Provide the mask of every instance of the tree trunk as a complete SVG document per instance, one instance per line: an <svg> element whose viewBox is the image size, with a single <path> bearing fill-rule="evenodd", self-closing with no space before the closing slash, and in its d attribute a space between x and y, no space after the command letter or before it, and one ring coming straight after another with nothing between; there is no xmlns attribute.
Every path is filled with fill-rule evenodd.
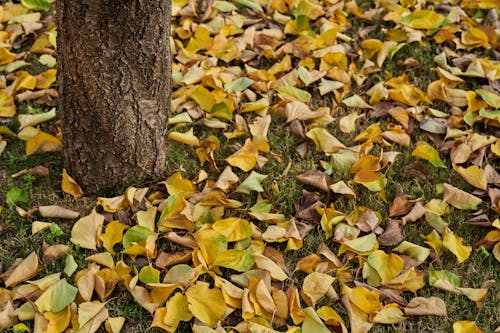
<svg viewBox="0 0 500 333"><path fill-rule="evenodd" d="M169 37L170 31L170 0L57 0L58 42L58 79L59 93L58 112L62 122L63 142L63 164L69 173L87 193L96 193L139 178L153 178L161 175L165 166L165 151L164 142L170 102L171 76Z"/></svg>

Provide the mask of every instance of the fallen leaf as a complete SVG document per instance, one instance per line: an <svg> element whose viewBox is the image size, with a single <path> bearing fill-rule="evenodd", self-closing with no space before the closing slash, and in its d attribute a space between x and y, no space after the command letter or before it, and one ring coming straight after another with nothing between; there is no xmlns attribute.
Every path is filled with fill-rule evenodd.
<svg viewBox="0 0 500 333"><path fill-rule="evenodd" d="M97 250L98 241L98 237L101 233L101 231L104 221L104 216L97 213L94 208L90 215L84 217L79 219L73 226L71 233L71 237L70 241L75 244L85 248L93 250Z"/></svg>
<svg viewBox="0 0 500 333"><path fill-rule="evenodd" d="M440 298L432 296L427 298L421 297L413 297L404 309L405 314L409 316L422 315L426 315L447 316L447 311L445 302Z"/></svg>

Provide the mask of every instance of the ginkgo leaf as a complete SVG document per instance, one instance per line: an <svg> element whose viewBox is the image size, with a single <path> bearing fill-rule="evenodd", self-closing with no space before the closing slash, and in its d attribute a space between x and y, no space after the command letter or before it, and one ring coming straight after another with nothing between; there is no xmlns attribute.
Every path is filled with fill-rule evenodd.
<svg viewBox="0 0 500 333"><path fill-rule="evenodd" d="M249 238L252 234L252 227L248 220L234 217L224 219L215 221L212 225L212 229L216 231L225 236L228 242L233 242L243 240Z"/></svg>
<svg viewBox="0 0 500 333"><path fill-rule="evenodd" d="M188 303L188 307L191 313L199 320L211 327L213 327L222 319L226 309L226 305L221 290L217 288L210 288L209 283L198 281L185 292Z"/></svg>
<svg viewBox="0 0 500 333"><path fill-rule="evenodd" d="M105 249L110 253L114 253L113 246L121 242L123 237L123 233L130 228L130 227L117 221L113 221L106 225L105 232L98 236L102 242Z"/></svg>
<svg viewBox="0 0 500 333"><path fill-rule="evenodd" d="M255 166L257 162L258 154L258 146L253 143L250 139L247 139L243 147L239 150L230 156L226 159L229 164L233 166L237 167L244 171L248 171L252 170Z"/></svg>
<svg viewBox="0 0 500 333"><path fill-rule="evenodd" d="M84 217L79 219L73 226L71 233L71 237L70 241L75 244L87 249L96 250L98 243L98 238L101 233L101 231L104 221L104 216L100 214L94 209L93 209L90 215Z"/></svg>
<svg viewBox="0 0 500 333"><path fill-rule="evenodd" d="M368 235L361 237L348 241L342 242L339 251L339 255L346 252L346 251L350 251L362 255L368 255L374 251L378 250L378 243L376 239L376 235L372 233L368 234Z"/></svg>
<svg viewBox="0 0 500 333"><path fill-rule="evenodd" d="M331 332L325 325L322 321L321 319L316 312L315 312L313 307L308 307L304 309L303 310L304 316L304 320L302 324L302 332L328 333Z"/></svg>
<svg viewBox="0 0 500 333"><path fill-rule="evenodd" d="M76 198L80 198L83 194L83 190L81 188L72 177L68 175L66 169L63 169L62 178L62 182L61 186L63 191L71 195Z"/></svg>
<svg viewBox="0 0 500 333"><path fill-rule="evenodd" d="M252 256L250 251L246 250L239 250L231 249L223 252L219 253L215 259L214 264L215 265L232 269L239 272L244 272L250 270L254 263L254 259Z"/></svg>
<svg viewBox="0 0 500 333"><path fill-rule="evenodd" d="M334 282L335 278L330 275L323 273L313 272L309 274L304 278L301 294L306 303L311 306L314 307L317 302L327 293L332 283Z"/></svg>
<svg viewBox="0 0 500 333"><path fill-rule="evenodd" d="M472 165L466 168L456 165L452 166L456 172L466 181L473 186L483 190L487 190L488 182L486 173L483 169L476 165Z"/></svg>
<svg viewBox="0 0 500 333"><path fill-rule="evenodd" d="M11 287L16 285L19 283L29 279L37 275L41 267L38 256L34 250L24 259L22 261L8 276L8 277L4 282L6 287Z"/></svg>
<svg viewBox="0 0 500 333"><path fill-rule="evenodd" d="M167 189L167 190L170 195L175 195L180 193L187 196L188 195L194 193L196 189L193 183L188 179L183 178L181 172L176 172L169 177L164 183Z"/></svg>
<svg viewBox="0 0 500 333"><path fill-rule="evenodd" d="M198 138L194 135L194 131L191 127L188 131L183 133L179 132L171 132L168 134L168 138L172 140L180 142L188 145L199 146L200 142Z"/></svg>
<svg viewBox="0 0 500 333"><path fill-rule="evenodd" d="M469 321L465 320L463 321L458 321L453 324L453 333L483 333L483 331L478 327L474 321Z"/></svg>
<svg viewBox="0 0 500 333"><path fill-rule="evenodd" d="M125 317L108 317L105 323L105 328L107 333L120 333L123 326L125 322Z"/></svg>
<svg viewBox="0 0 500 333"><path fill-rule="evenodd" d="M399 275L402 270L404 266L404 261L397 255L392 253L388 254L381 250L377 250L369 255L367 259L367 263L377 272L381 279L381 283L383 284L392 280Z"/></svg>
<svg viewBox="0 0 500 333"><path fill-rule="evenodd" d="M451 252L457 257L457 263L461 263L469 257L473 247L462 245L462 238L457 236L450 230L446 228L443 234L443 246Z"/></svg>
<svg viewBox="0 0 500 333"><path fill-rule="evenodd" d="M420 297L415 297L411 299L404 309L405 314L410 316L419 315L428 315L447 316L447 311L445 302L441 299L437 297L432 296L428 298Z"/></svg>
<svg viewBox="0 0 500 333"><path fill-rule="evenodd" d="M377 323L388 324L395 324L403 321L407 319L404 315L402 311L396 303L386 304L381 310L379 310L373 319L373 322Z"/></svg>
<svg viewBox="0 0 500 333"><path fill-rule="evenodd" d="M0 91L0 117L13 117L16 113L16 106L13 97L4 91Z"/></svg>
<svg viewBox="0 0 500 333"><path fill-rule="evenodd" d="M312 140L313 140L318 150L327 153L334 153L341 149L345 149L347 147L332 135L331 135L326 128L316 127L307 132L306 136Z"/></svg>
<svg viewBox="0 0 500 333"><path fill-rule="evenodd" d="M446 168L446 166L439 156L438 152L430 145L427 143L423 141L418 141L415 149L412 153L412 157L413 156L424 159L429 162L434 166L437 167Z"/></svg>
<svg viewBox="0 0 500 333"><path fill-rule="evenodd" d="M481 199L475 196L450 185L451 184L443 183L443 201L447 202L454 207L460 209L477 209L478 205L483 201Z"/></svg>
<svg viewBox="0 0 500 333"><path fill-rule="evenodd" d="M268 177L267 175L260 174L254 171L252 171L248 177L236 188L235 192L247 194L249 194L251 191L262 192L265 190L262 186L262 181Z"/></svg>
<svg viewBox="0 0 500 333"><path fill-rule="evenodd" d="M387 182L387 178L383 175L379 173L369 170L363 169L356 173L353 179L354 182L360 184L364 186L371 191L375 192L380 191L385 188Z"/></svg>
<svg viewBox="0 0 500 333"><path fill-rule="evenodd" d="M46 152L53 152L61 150L61 141L57 138L47 133L41 131L31 138L26 141L26 154L27 156L31 155L35 153Z"/></svg>
<svg viewBox="0 0 500 333"><path fill-rule="evenodd" d="M373 107L367 103L358 95L354 95L350 97L343 100L342 99L342 103L349 107L355 107L363 109L370 109Z"/></svg>

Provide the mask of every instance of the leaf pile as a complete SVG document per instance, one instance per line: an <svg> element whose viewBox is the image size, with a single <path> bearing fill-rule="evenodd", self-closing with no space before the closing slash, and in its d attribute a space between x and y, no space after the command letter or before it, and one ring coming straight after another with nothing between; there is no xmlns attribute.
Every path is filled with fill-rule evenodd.
<svg viewBox="0 0 500 333"><path fill-rule="evenodd" d="M436 296L424 297L419 291L427 285L469 298L481 309L491 283L471 289L453 272L438 268L443 257L453 256L459 265L469 260L473 247L464 243L449 218L453 210L483 217L486 226L495 228L474 246L488 250L500 261L500 177L498 173L500 112L500 26L497 0L462 1L459 6L447 1L382 1L366 2L326 0L212 1L175 0L172 4L173 96L168 139L188 145L201 166L193 180L178 172L150 188L128 188L124 194L111 198L98 198L96 209L73 224L70 241L78 248L92 250L86 268L77 265L70 247L58 243L43 250L43 261L65 258L65 271L39 278L42 267L37 252L17 261L0 275L0 328L27 326L21 322L34 320L34 332L95 332L103 323L107 332L119 332L126 320L122 317L110 317L106 305L116 289L125 288L152 317L152 326L174 333L182 322L189 322L193 332L368 332L375 324L395 324L420 315L448 316L445 302ZM25 1L20 4L4 3L0 15L4 27L0 60L4 73L0 95L0 117L15 117L18 104L30 99L50 106L55 78L54 41L55 25L39 22L47 1ZM280 192L266 166L275 162L285 177L294 161L273 152L272 130L280 126L294 134L298 157L305 158L313 154L319 162L316 169L302 171L295 180L304 186L303 199L295 198L295 216L288 216L277 209L270 192ZM435 184L437 197L417 197L389 190L391 167L401 159L409 162L403 171L418 182L443 169L471 186L461 189L450 183ZM55 109L45 113L16 116L20 124L17 137L26 141L26 154L60 150L60 134L43 132L38 125L55 117ZM423 85L418 76L424 65L412 57L397 62L403 73L394 69L394 59L403 48L433 47L432 83ZM76 218L73 212L54 206L17 211L30 217L37 209L42 217ZM77 198L84 193L64 170L62 189ZM423 225L419 244L406 241L405 230L408 224ZM482 332L473 321L454 322L453 332ZM386 213L358 202L365 195L385 203ZM35 75L22 69L33 59L49 68ZM317 249L306 246L307 236L321 230ZM33 222L33 234L54 226L50 222ZM288 253L311 250L292 265ZM33 38L31 49L22 52L19 46ZM6 125L0 134L15 135Z"/></svg>

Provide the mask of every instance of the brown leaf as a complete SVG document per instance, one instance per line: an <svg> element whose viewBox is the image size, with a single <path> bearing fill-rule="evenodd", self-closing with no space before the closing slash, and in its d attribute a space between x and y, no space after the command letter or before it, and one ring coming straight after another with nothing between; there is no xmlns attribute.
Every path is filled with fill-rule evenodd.
<svg viewBox="0 0 500 333"><path fill-rule="evenodd" d="M402 221L404 225L407 222L414 222L423 217L426 211L425 207L419 202L417 202L413 207L412 209L406 216L402 217Z"/></svg>
<svg viewBox="0 0 500 333"><path fill-rule="evenodd" d="M325 192L329 192L329 186L333 184L331 178L325 173L321 171L317 170L309 170L301 174L296 177L297 181L298 181L304 184L313 186Z"/></svg>
<svg viewBox="0 0 500 333"><path fill-rule="evenodd" d="M421 297L416 297L412 299L404 309L405 314L410 316L415 315L428 315L447 316L446 304L443 300L437 297L432 297L427 298Z"/></svg>
<svg viewBox="0 0 500 333"><path fill-rule="evenodd" d="M317 192L310 192L306 190L302 190L303 197L302 202L294 202L295 209L296 213L296 217L305 220L313 222L319 222L321 217L316 210L316 207L325 205L321 201L321 195Z"/></svg>
<svg viewBox="0 0 500 333"><path fill-rule="evenodd" d="M399 216L407 214L411 209L413 207L413 203L408 200L407 198L401 196L397 196L394 200L391 206L390 205L389 217Z"/></svg>
<svg viewBox="0 0 500 333"><path fill-rule="evenodd" d="M410 163L410 164L404 167L404 174L409 178L415 178L422 181L426 181L429 177L430 173L426 167L423 163L417 161L417 162Z"/></svg>
<svg viewBox="0 0 500 333"><path fill-rule="evenodd" d="M190 262L192 259L192 252L190 251L186 251L182 252L178 252L170 253L164 252L160 253L155 262L156 266L163 269L169 266L175 265L178 264L182 264Z"/></svg>
<svg viewBox="0 0 500 333"><path fill-rule="evenodd" d="M390 219L388 220L387 225L383 234L378 237L379 244L383 246L394 246L398 244L404 240L405 236L400 224L396 220Z"/></svg>
<svg viewBox="0 0 500 333"><path fill-rule="evenodd" d="M24 169L10 176L13 178L19 177L29 173L40 177L45 177L49 175L49 170L46 166L42 165L39 165L33 168L25 169Z"/></svg>
<svg viewBox="0 0 500 333"><path fill-rule="evenodd" d="M55 244L57 245L48 246L43 252L43 262L49 264L56 260L60 258L69 252L70 252L70 248L66 245L62 244Z"/></svg>

